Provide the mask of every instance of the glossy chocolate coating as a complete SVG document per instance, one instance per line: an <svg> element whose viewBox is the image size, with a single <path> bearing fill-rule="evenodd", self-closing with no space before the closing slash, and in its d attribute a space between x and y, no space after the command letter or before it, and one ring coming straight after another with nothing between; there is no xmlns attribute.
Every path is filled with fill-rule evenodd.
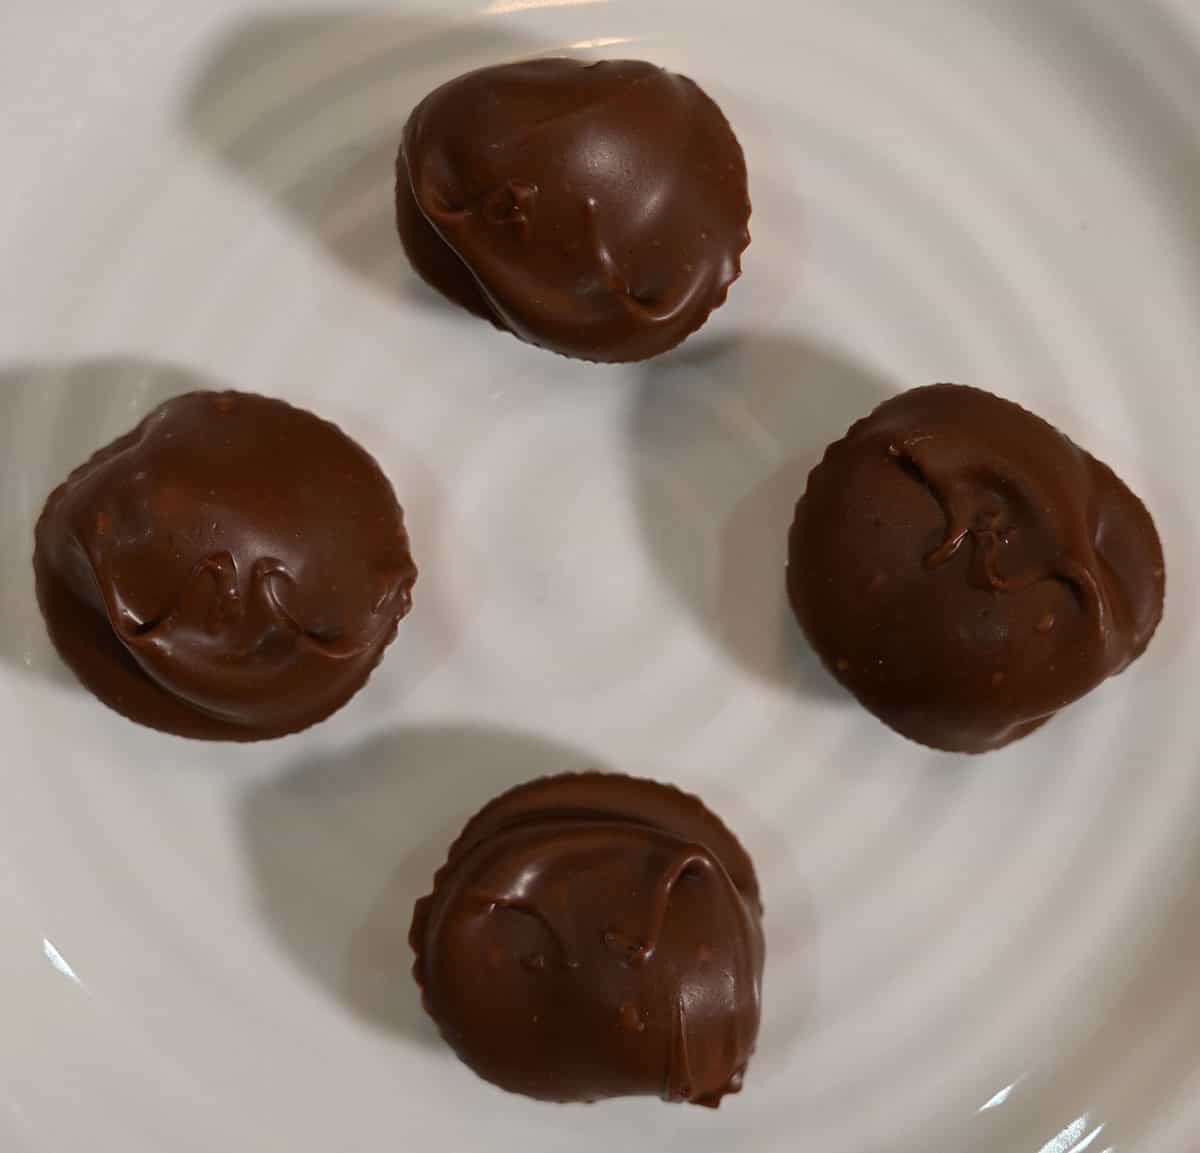
<svg viewBox="0 0 1200 1153"><path fill-rule="evenodd" d="M51 495L37 527L35 561L39 599L52 638L65 661L100 699L136 722L179 735L208 739L257 740L303 729L337 710L364 684L409 608L416 575L400 510L390 483L370 456L333 425L278 400L229 392L194 392L166 402L135 429L95 455Z"/></svg>
<svg viewBox="0 0 1200 1153"><path fill-rule="evenodd" d="M1162 615L1165 579L1161 543L1146 507L1109 469L1044 421L1014 403L963 385L938 385L897 395L852 427L811 473L791 531L788 588L799 621L829 670L876 716L914 741L951 751L984 752L1020 738L1124 668L1145 650Z"/></svg>
<svg viewBox="0 0 1200 1153"><path fill-rule="evenodd" d="M532 343L571 357L604 362L637 361L665 352L701 326L740 273L740 256L749 243L747 175L742 150L719 108L692 81L643 62L612 61L589 65L569 59L543 59L476 70L439 87L415 108L407 123L397 167L397 219L409 258L421 276L450 299Z"/></svg>
<svg viewBox="0 0 1200 1153"><path fill-rule="evenodd" d="M481 1076L510 1091L551 1101L588 1101L626 1095L661 1095L664 1099L716 1106L725 1094L738 1091L758 1032L764 950L759 892L751 861L734 836L698 799L654 782L613 775L590 774L547 778L511 791L487 806L465 829L435 880L433 894L417 904L410 939L417 956L414 970L427 1009L459 1056Z"/></svg>

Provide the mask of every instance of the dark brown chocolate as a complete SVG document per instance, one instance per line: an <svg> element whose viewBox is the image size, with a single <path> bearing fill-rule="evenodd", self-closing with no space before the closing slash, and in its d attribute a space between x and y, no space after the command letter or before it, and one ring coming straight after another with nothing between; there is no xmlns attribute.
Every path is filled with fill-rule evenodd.
<svg viewBox="0 0 1200 1153"><path fill-rule="evenodd" d="M625 1095L649 1095L716 1107L724 1095L738 1091L758 1033L764 952L759 891L751 861L736 839L699 800L662 784L615 775L587 774L546 778L518 788L491 803L467 825L435 879L434 892L417 904L410 936L425 1007L459 1056L481 1076L512 1092L552 1101L589 1101Z"/></svg>
<svg viewBox="0 0 1200 1153"><path fill-rule="evenodd" d="M416 576L400 507L389 482L371 457L333 425L275 399L230 392L195 392L169 401L77 470L50 497L36 530L35 565L39 598L51 637L64 659L96 696L132 720L170 733L204 739L253 740L283 735L313 725L338 709L363 685L409 609Z"/></svg>
<svg viewBox="0 0 1200 1153"><path fill-rule="evenodd" d="M1145 650L1162 615L1165 583L1163 551L1152 520L1142 502L1106 467L1047 423L1015 404L971 387L939 385L907 392L884 403L831 447L811 474L791 531L788 588L798 619L828 669L876 716L909 738L935 748L975 753L997 748L1023 736L1130 664Z"/></svg>
<svg viewBox="0 0 1200 1153"><path fill-rule="evenodd" d="M643 62L611 61L589 65L569 59L542 59L476 70L439 87L415 108L407 123L397 167L397 218L406 251L419 274L448 298L527 341L568 356L603 362L638 361L669 350L702 325L740 274L740 256L749 243L747 175L742 150L717 105L692 81Z"/></svg>

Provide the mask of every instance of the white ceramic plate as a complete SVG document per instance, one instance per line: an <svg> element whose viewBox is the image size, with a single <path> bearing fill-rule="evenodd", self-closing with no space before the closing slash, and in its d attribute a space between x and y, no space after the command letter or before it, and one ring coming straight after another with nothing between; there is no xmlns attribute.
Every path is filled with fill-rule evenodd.
<svg viewBox="0 0 1200 1153"><path fill-rule="evenodd" d="M1197 520L1200 324L1200 19L1191 0L749 0L734 4L502 0L365 8L224 0L6 0L0 23L0 541L0 1147L7 1153L328 1153L332 1150L753 1150L1193 1153L1200 1126L1200 748ZM270 746L192 745L129 726L78 689L50 651L32 598L31 525L52 484L165 396L205 383L277 393L331 417L378 455L407 505L422 574L416 610L366 692L323 728ZM977 761L933 754L896 738L840 694L808 657L784 607L782 565L791 507L823 446L890 392L944 378L972 382L1031 405L1118 469L1155 513L1168 554L1168 616L1146 659L1025 742ZM539 1106L483 1085L437 1041L408 978L408 913L462 822L493 793L527 777L589 764L664 777L702 793L753 849L765 887L769 952L764 1027L744 1093L714 1113L641 1100L583 1108ZM693 75L722 103L751 164L754 242L728 305L678 353L640 368L596 369L537 352L441 304L409 274L391 227L391 163L406 112L434 83L485 62L557 51L645 57Z"/></svg>

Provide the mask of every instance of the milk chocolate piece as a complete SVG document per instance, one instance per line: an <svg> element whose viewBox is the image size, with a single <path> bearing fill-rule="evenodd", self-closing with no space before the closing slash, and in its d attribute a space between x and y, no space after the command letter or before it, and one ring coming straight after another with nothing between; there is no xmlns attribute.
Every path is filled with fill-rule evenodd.
<svg viewBox="0 0 1200 1153"><path fill-rule="evenodd" d="M400 508L390 484L373 459L333 425L275 399L230 392L194 392L166 402L135 429L95 455L51 495L36 530L35 565L39 598L49 632L62 657L97 697L132 720L174 734L205 739L256 740L304 729L336 711L363 685L409 609L416 575Z"/></svg>
<svg viewBox="0 0 1200 1153"><path fill-rule="evenodd" d="M747 175L742 150L718 106L692 81L643 62L611 61L589 65L569 59L543 59L476 70L439 87L415 108L407 123L397 167L397 219L407 253L419 274L448 298L532 343L574 358L610 362L642 360L667 351L701 326L740 273L740 256L749 243Z"/></svg>
<svg viewBox="0 0 1200 1153"><path fill-rule="evenodd" d="M651 1095L715 1107L724 1095L738 1091L758 1032L764 951L758 886L750 859L731 832L697 799L665 785L616 775L587 774L546 778L518 788L493 801L467 825L435 879L433 894L417 903L410 937L426 1008L458 1055L481 1076L512 1092L552 1101L588 1101L626 1095Z"/></svg>
<svg viewBox="0 0 1200 1153"><path fill-rule="evenodd" d="M998 748L1033 731L1056 713L1129 665L1145 650L1162 615L1165 584L1163 550L1147 508L1111 471L1044 421L1015 404L971 387L938 385L908 392L887 401L831 446L811 474L790 534L789 593L798 619L825 665L868 709L903 735L934 748L975 753Z"/></svg>

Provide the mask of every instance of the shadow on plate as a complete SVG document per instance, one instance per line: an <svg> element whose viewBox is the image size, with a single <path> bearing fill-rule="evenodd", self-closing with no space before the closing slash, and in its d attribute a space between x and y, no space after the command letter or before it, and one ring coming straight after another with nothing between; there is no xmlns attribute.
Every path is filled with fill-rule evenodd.
<svg viewBox="0 0 1200 1153"><path fill-rule="evenodd" d="M381 291L439 311L454 308L410 271L395 230L395 163L404 124L411 109L438 84L470 69L546 51L546 43L517 37L506 23L484 15L451 21L387 11L261 14L236 24L213 47L191 87L186 112L187 126L205 147L298 222L346 268Z"/></svg>
<svg viewBox="0 0 1200 1153"><path fill-rule="evenodd" d="M219 385L181 368L133 358L116 358L75 363L0 367L0 447L4 452L0 471L0 538L6 543L0 561L0 660L66 686L76 682L56 655L46 633L37 604L32 564L35 526L50 492L97 450L131 429L151 410L174 395Z"/></svg>
<svg viewBox="0 0 1200 1153"><path fill-rule="evenodd" d="M434 874L467 821L490 800L515 785L544 775L604 769L594 758L552 742L486 726L446 724L400 729L349 751L310 759L249 791L242 813L243 836L263 915L282 948L313 981L366 1022L418 1042L440 1045L435 1028L424 1012L412 973L408 932L415 902L430 891ZM781 831L745 825L706 785L698 790L707 804L724 817L751 852L760 871L767 905L768 961L788 970L793 989L796 969L810 966L811 908L794 877L791 845Z"/></svg>
<svg viewBox="0 0 1200 1153"><path fill-rule="evenodd" d="M833 702L850 701L808 647L796 623L784 590L788 532L808 475L827 445L899 388L833 350L799 339L750 333L739 337L697 341L645 367L632 410L630 434L636 496L647 550L696 620L746 669L765 680Z"/></svg>
<svg viewBox="0 0 1200 1153"><path fill-rule="evenodd" d="M430 891L434 874L467 821L489 800L513 786L538 776L602 768L583 754L546 741L485 727L446 725L401 729L346 752L307 760L281 776L252 788L243 808L242 828L263 914L275 936L302 971L367 1022L420 1041L437 1043L437 1031L424 1013L412 974L408 933L415 901Z"/></svg>

